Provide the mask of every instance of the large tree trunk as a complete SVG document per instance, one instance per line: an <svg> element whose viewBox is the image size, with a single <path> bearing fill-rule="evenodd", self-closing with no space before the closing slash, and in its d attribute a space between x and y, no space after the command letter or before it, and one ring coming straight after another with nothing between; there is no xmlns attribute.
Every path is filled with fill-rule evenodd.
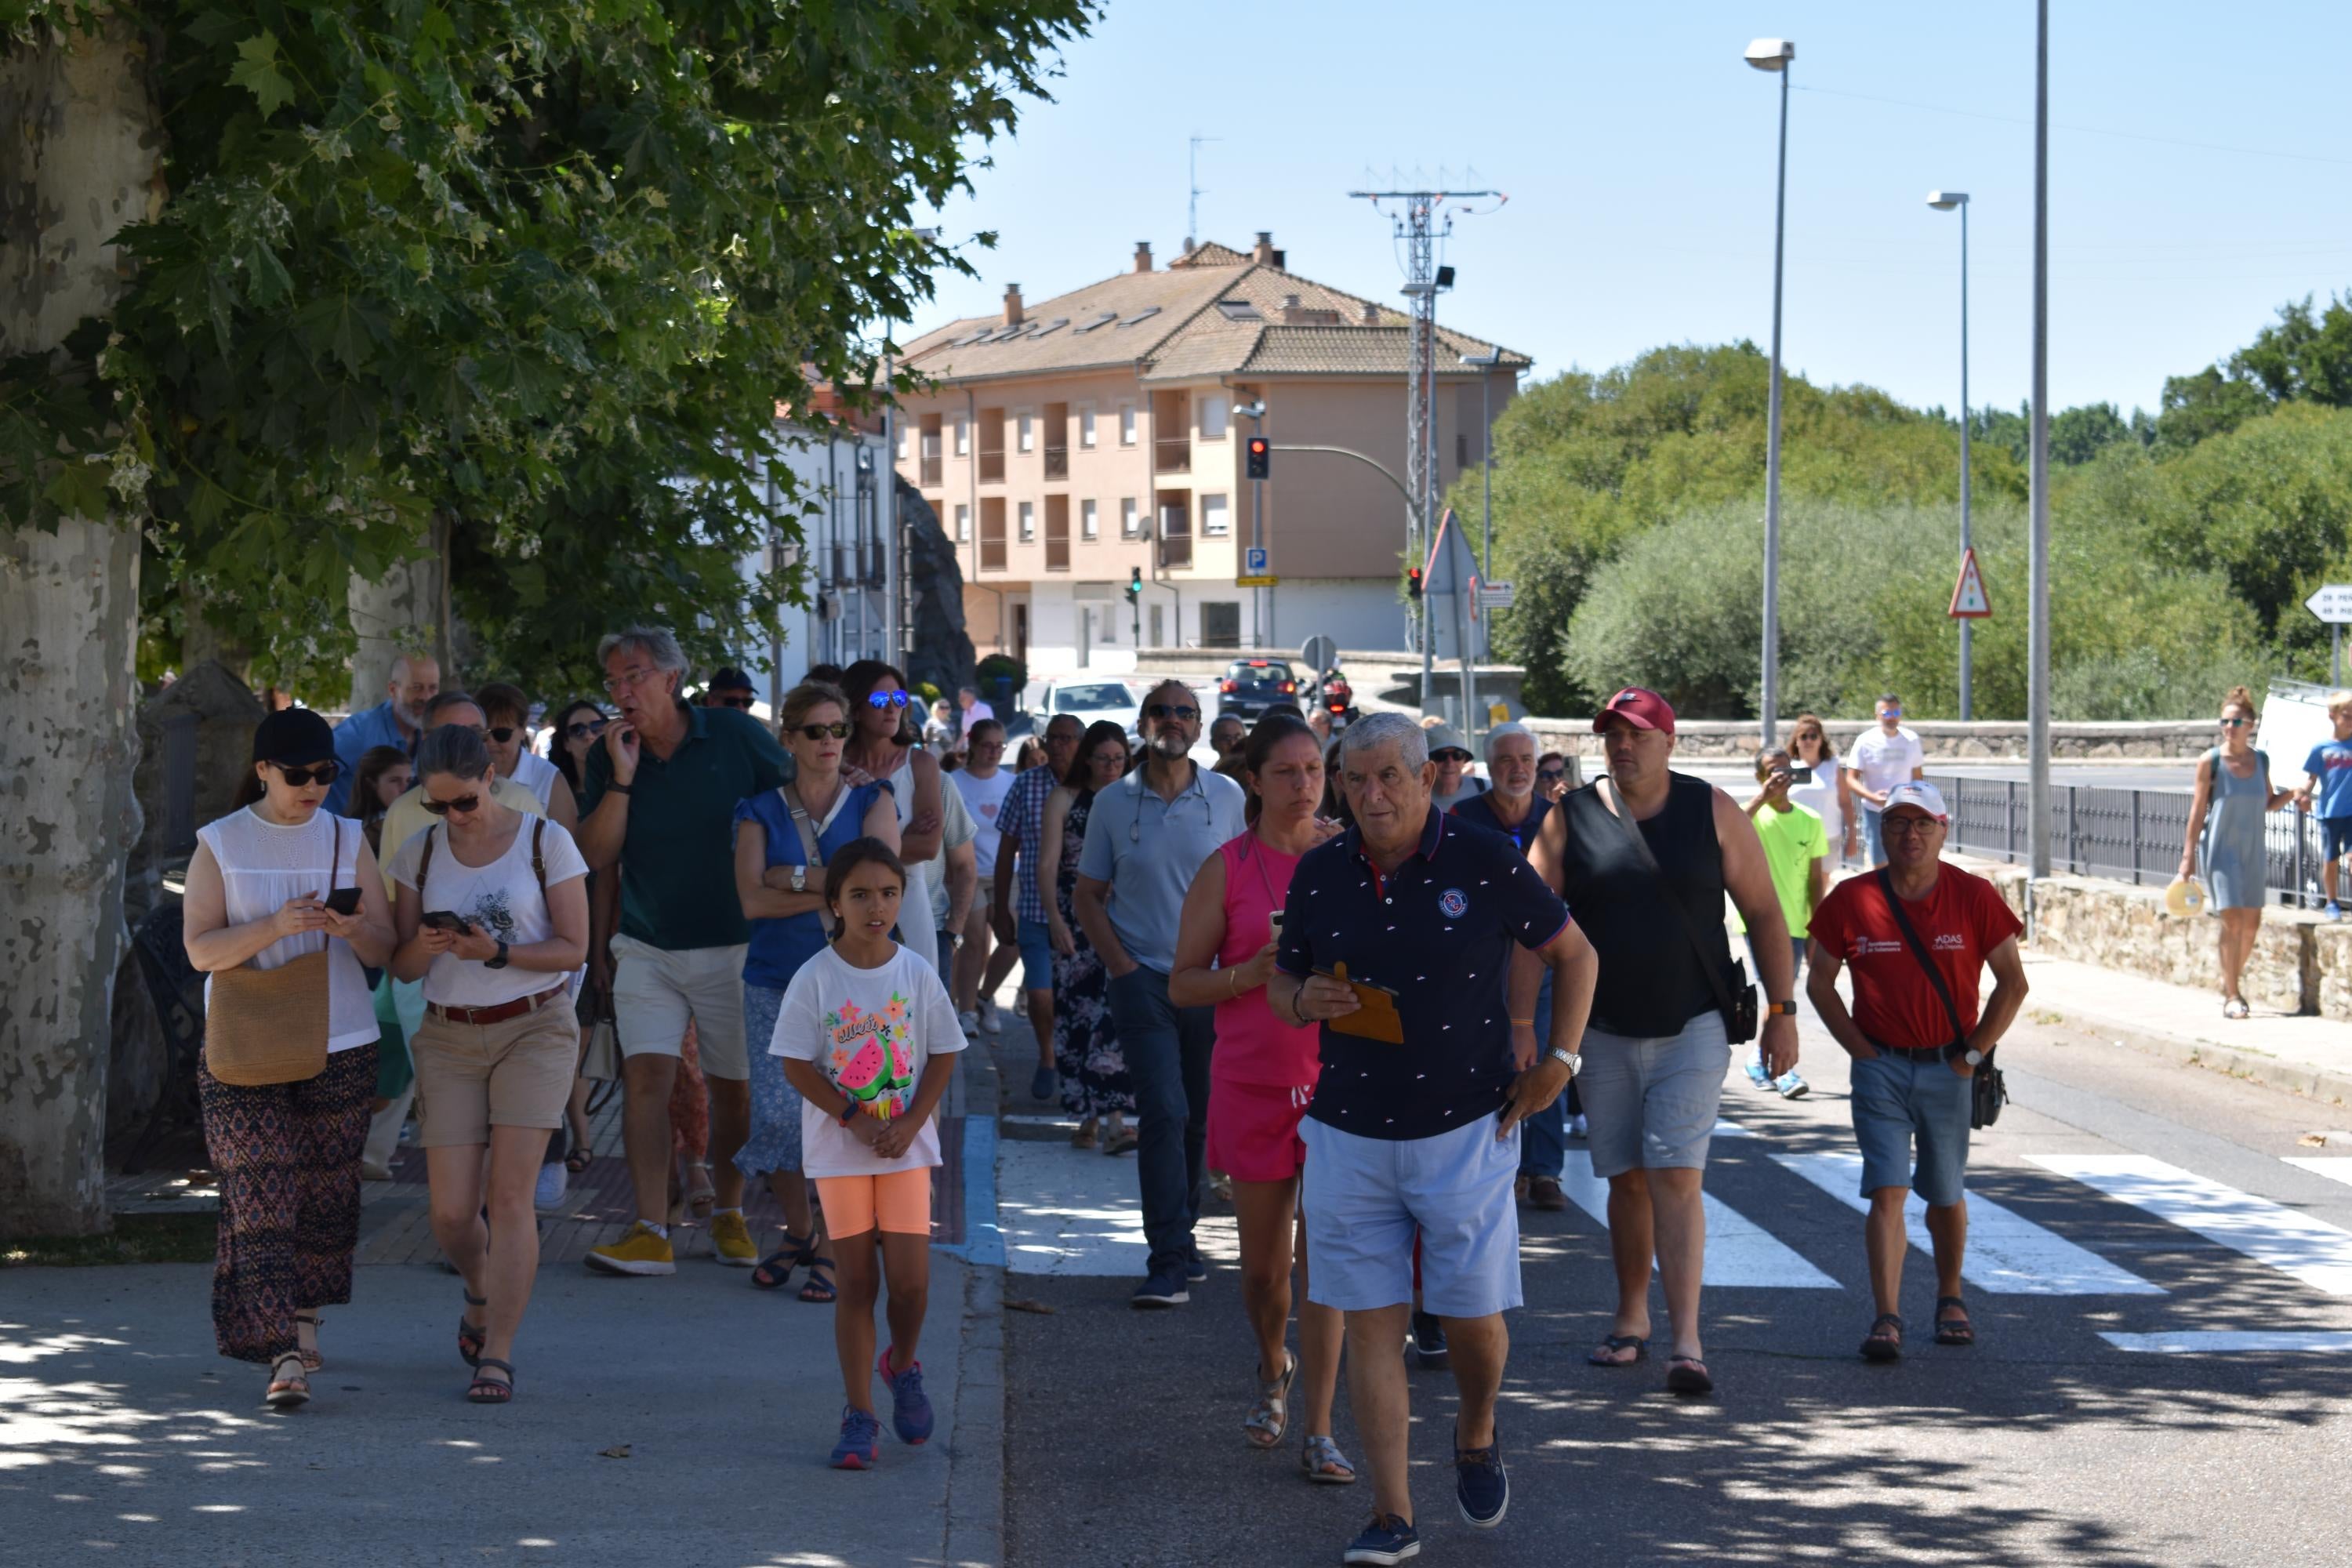
<svg viewBox="0 0 2352 1568"><path fill-rule="evenodd" d="M399 565L379 581L369 583L352 576L346 599L358 646L352 660L350 711L356 712L383 700L394 661L405 651L432 653L442 668L442 686L455 689L460 685L453 655L446 568L449 540L447 519L436 516L431 527L431 554Z"/></svg>
<svg viewBox="0 0 2352 1568"><path fill-rule="evenodd" d="M121 879L139 820L132 791L139 534L129 520L68 517L48 531L0 517L0 1234L83 1234L105 1228L103 1127L113 982L124 945ZM108 310L121 287L118 252L107 242L122 225L148 216L160 197L160 129L145 84L145 54L137 35L118 26L100 37L0 55L0 353L50 352L80 320Z"/></svg>

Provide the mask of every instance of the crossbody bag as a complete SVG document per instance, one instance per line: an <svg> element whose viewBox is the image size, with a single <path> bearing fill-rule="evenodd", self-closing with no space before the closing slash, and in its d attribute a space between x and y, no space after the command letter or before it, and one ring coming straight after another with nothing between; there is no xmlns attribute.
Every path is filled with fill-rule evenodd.
<svg viewBox="0 0 2352 1568"><path fill-rule="evenodd" d="M237 1087L261 1087L306 1081L318 1077L326 1065L331 995L328 947L323 940L320 948L266 971L250 963L214 973L205 1010L203 1058L205 1068L218 1082ZM340 871L341 817L334 818L328 892L334 892Z"/></svg>
<svg viewBox="0 0 2352 1568"><path fill-rule="evenodd" d="M800 799L793 784L779 785L778 794L790 814L802 847L809 881L814 884L805 889L820 894L820 903L816 911L828 943L835 934L834 914L823 898L823 888L815 874L824 870L821 857L818 828L810 813ZM837 813L847 797L849 787L845 782L841 784L835 809Z"/></svg>
<svg viewBox="0 0 2352 1568"><path fill-rule="evenodd" d="M1893 888L1889 872L1883 866L1875 873L1876 881L1913 955L1927 974L1945 1011L1952 1035L1951 1055L1958 1056L1967 1051L1966 1033L1954 998L1947 982L1909 919ZM2008 1099L2004 1076L1993 1061L1993 1051L1988 1048L1971 1077L1971 1128L1981 1129L1994 1124Z"/></svg>
<svg viewBox="0 0 2352 1568"><path fill-rule="evenodd" d="M1700 926L1675 895L1644 837L1632 818L1621 794L1615 794L1621 809L1612 814L1620 824L1639 862L1656 880L1663 897L1675 913L1712 989L1731 1046L1753 1041L1758 1032L1759 1008L1756 990L1739 959L1727 956L1719 962L1712 956Z"/></svg>

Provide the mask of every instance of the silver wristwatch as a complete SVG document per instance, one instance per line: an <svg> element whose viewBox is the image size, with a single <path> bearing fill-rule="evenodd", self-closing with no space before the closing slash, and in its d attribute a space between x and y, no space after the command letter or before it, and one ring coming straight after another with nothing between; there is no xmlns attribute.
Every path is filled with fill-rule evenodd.
<svg viewBox="0 0 2352 1568"><path fill-rule="evenodd" d="M806 889L806 866L796 865L792 868L791 890L794 892L804 892Z"/></svg>
<svg viewBox="0 0 2352 1568"><path fill-rule="evenodd" d="M1582 1063L1581 1055L1554 1047L1548 1053L1549 1057L1566 1065L1571 1078L1580 1074Z"/></svg>
<svg viewBox="0 0 2352 1568"><path fill-rule="evenodd" d="M1980 1066L1986 1058L1986 1053L1979 1049L1971 1047L1965 1051L1962 1058L1963 1061L1971 1068Z"/></svg>

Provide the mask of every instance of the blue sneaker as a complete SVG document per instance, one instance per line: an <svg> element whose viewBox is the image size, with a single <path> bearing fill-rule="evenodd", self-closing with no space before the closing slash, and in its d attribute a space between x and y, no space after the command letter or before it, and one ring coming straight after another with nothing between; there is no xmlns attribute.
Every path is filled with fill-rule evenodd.
<svg viewBox="0 0 2352 1568"><path fill-rule="evenodd" d="M1772 1086L1783 1098L1793 1100L1803 1098L1809 1091L1809 1086L1794 1068L1772 1082Z"/></svg>
<svg viewBox="0 0 2352 1568"><path fill-rule="evenodd" d="M1183 1270L1178 1267L1161 1267L1154 1269L1130 1296L1130 1306L1139 1310L1169 1308L1185 1304L1190 1300Z"/></svg>
<svg viewBox="0 0 2352 1568"><path fill-rule="evenodd" d="M893 1392L893 1429L901 1442L908 1446L920 1446L931 1436L935 1423L932 1406L924 1392L919 1362L911 1362L905 1372L894 1374L889 1368L891 1351L885 1349L876 1369Z"/></svg>
<svg viewBox="0 0 2352 1568"><path fill-rule="evenodd" d="M1197 1282L1206 1280L1210 1270L1195 1247L1188 1249L1183 1264L1183 1273L1188 1281Z"/></svg>
<svg viewBox="0 0 2352 1568"><path fill-rule="evenodd" d="M1370 1522L1344 1551L1342 1564L1378 1565L1381 1568L1418 1556L1421 1543L1413 1524L1398 1517L1375 1513Z"/></svg>
<svg viewBox="0 0 2352 1568"><path fill-rule="evenodd" d="M879 1419L871 1413L845 1405L840 1436L829 1460L831 1468L852 1470L867 1470L877 1464Z"/></svg>
<svg viewBox="0 0 2352 1568"><path fill-rule="evenodd" d="M1501 1523L1507 1510L1509 1490L1507 1472L1499 1456L1499 1433L1497 1428L1495 1441L1481 1448L1463 1449L1456 1439L1454 1453L1457 1501L1463 1517L1474 1529L1492 1529Z"/></svg>
<svg viewBox="0 0 2352 1568"><path fill-rule="evenodd" d="M2343 909L2337 901L2330 900L2325 904L2323 910L2324 917L2330 921L2341 921L2344 917Z"/></svg>
<svg viewBox="0 0 2352 1568"><path fill-rule="evenodd" d="M1767 1070L1759 1060L1751 1058L1745 1064L1745 1071L1752 1086L1760 1090L1771 1087L1772 1081Z"/></svg>

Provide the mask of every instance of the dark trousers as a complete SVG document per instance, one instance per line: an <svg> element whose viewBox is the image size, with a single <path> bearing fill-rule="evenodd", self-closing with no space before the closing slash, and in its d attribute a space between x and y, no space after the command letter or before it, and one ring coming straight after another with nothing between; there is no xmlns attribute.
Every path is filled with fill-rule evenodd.
<svg viewBox="0 0 2352 1568"><path fill-rule="evenodd" d="M1213 1008L1179 1008L1169 1001L1167 974L1141 966L1108 983L1113 1024L1135 1095L1139 1131L1138 1173L1150 1271L1180 1268L1192 1252L1204 1181L1205 1135L1214 1033Z"/></svg>
<svg viewBox="0 0 2352 1568"><path fill-rule="evenodd" d="M1580 1112L1580 1100L1573 1079L1549 1108L1522 1121L1520 1176L1559 1178L1563 1173L1570 1118ZM1553 974L1547 968L1539 993L1535 1016L1536 1038L1540 1051L1549 1050L1553 999Z"/></svg>

